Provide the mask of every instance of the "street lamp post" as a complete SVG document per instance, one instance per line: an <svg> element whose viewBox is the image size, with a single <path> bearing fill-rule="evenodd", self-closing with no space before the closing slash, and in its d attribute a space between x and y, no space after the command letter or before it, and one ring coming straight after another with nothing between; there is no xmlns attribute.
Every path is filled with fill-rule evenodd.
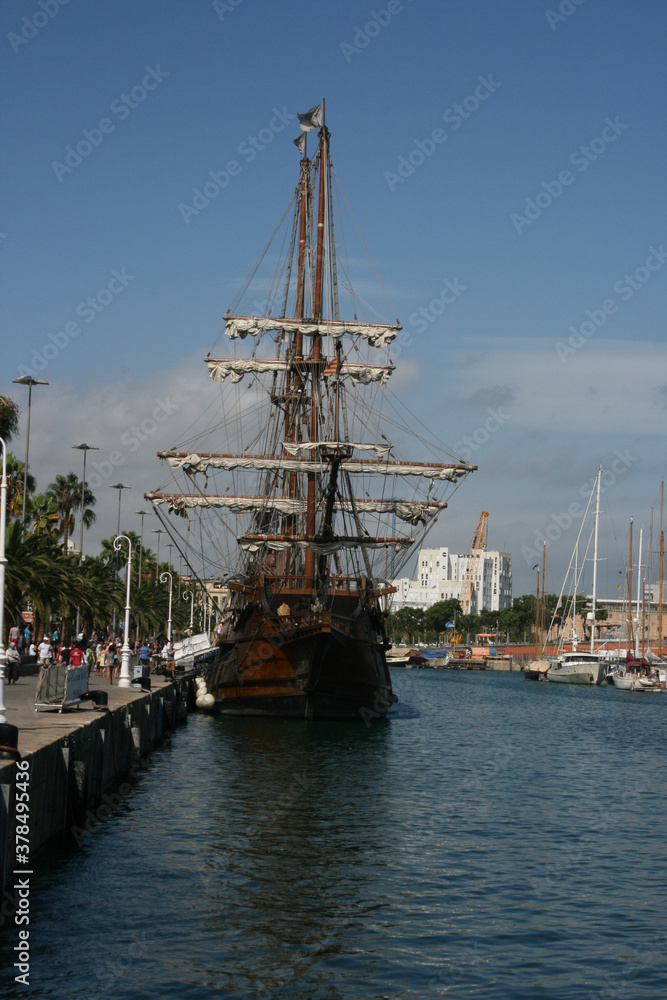
<svg viewBox="0 0 667 1000"><path fill-rule="evenodd" d="M129 632L130 628L130 598L131 576L131 565L132 543L128 536L124 535L117 535L114 541L114 547L115 551L120 551L122 540L126 541L128 545L128 550L126 576L126 598L125 615L124 638L121 654L121 668L118 686L121 688L129 688L131 685L129 669L130 659Z"/></svg>
<svg viewBox="0 0 667 1000"><path fill-rule="evenodd" d="M171 643L172 629L172 602L173 580L172 574L166 570L160 576L160 581L165 582L166 578L169 577L169 604L167 630L167 641Z"/></svg>
<svg viewBox="0 0 667 1000"><path fill-rule="evenodd" d="M29 386L28 410L26 440L26 445L24 469L24 479L22 509L22 522L25 523L26 517L27 484L29 449L31 402L32 387L35 385L49 385L47 381L40 379L35 379L28 375L24 375L12 380L15 383Z"/></svg>
<svg viewBox="0 0 667 1000"><path fill-rule="evenodd" d="M88 450L99 450L98 446L91 446L86 443L82 443L71 448L83 451L83 475L81 497L81 512L80 535L80 563L82 562L83 554L83 538L84 516L85 494L86 468L86 455Z"/></svg>
<svg viewBox="0 0 667 1000"><path fill-rule="evenodd" d="M152 529L152 532L157 534L158 537L157 544L156 573L159 572L159 563L160 541L160 534L164 533L164 529L158 528L160 529Z"/></svg>
<svg viewBox="0 0 667 1000"><path fill-rule="evenodd" d="M114 484L110 484L110 488L118 489L118 509L117 532L117 536L121 535L120 534L120 522L121 504L122 490L131 488L130 486L119 482L120 483Z"/></svg>
<svg viewBox="0 0 667 1000"><path fill-rule="evenodd" d="M7 724L7 719L5 714L6 710L4 699L4 687L7 659L3 641L4 627L5 577L6 558L5 553L6 511L7 493L6 446L4 439L0 438L0 442L2 450L2 476L0 488L0 724Z"/></svg>
<svg viewBox="0 0 667 1000"><path fill-rule="evenodd" d="M142 555L143 547L143 539L144 517L151 512L140 510L134 512L141 517L141 528L140 539L139 558L138 581L138 586L141 586Z"/></svg>

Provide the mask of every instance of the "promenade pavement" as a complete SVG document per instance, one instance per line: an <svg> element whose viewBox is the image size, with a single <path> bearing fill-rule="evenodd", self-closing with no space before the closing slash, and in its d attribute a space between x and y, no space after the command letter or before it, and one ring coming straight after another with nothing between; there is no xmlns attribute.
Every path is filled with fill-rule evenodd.
<svg viewBox="0 0 667 1000"><path fill-rule="evenodd" d="M33 752L84 726L100 712L92 708L91 702L83 702L80 706L64 709L60 714L57 708L35 710L35 696L38 677L37 673L20 677L15 684L10 685L5 680L4 695L7 722L19 728L18 749L22 755ZM146 695L139 687L119 688L117 677L110 686L106 677L96 675L93 670L89 680L89 690L103 690L108 693L108 707L111 711ZM151 692L171 684L171 678L151 674Z"/></svg>

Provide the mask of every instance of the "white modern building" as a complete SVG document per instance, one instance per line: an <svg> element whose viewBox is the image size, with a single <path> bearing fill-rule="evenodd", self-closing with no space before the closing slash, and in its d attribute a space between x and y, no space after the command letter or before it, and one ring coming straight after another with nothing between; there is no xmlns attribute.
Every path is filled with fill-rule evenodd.
<svg viewBox="0 0 667 1000"><path fill-rule="evenodd" d="M397 590L392 602L392 610L397 612L402 606L425 609L442 600L461 598L461 590L467 567L469 554L453 554L445 547L433 549L421 549L417 560L416 579L401 578L391 581ZM485 550L478 558L471 608L471 613L475 614L485 610L498 611L511 606L512 598L512 578L511 557L509 553Z"/></svg>

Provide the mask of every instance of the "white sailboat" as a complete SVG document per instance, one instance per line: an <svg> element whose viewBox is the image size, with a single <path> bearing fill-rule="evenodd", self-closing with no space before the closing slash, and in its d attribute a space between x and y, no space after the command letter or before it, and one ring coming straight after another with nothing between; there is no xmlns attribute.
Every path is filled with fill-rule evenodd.
<svg viewBox="0 0 667 1000"><path fill-rule="evenodd" d="M576 650L577 643L574 627L574 617L576 604L577 578L576 569L573 599L572 650L568 652L562 652L554 661L546 673L547 681L554 683L597 685L602 684L606 664L594 650L597 573L598 529L600 502L601 475L602 471L600 467L596 481L596 501L594 527L593 579L591 608L592 614L591 625L590 648L588 652Z"/></svg>
<svg viewBox="0 0 667 1000"><path fill-rule="evenodd" d="M667 673L657 657L652 654L650 650L640 650L639 635L640 611L642 532L640 530L640 542L638 566L637 596L635 626L635 637L634 652L630 653L632 633L632 612L631 599L632 577L632 563L633 517L630 521L628 569L628 589L629 593L628 618L628 638L626 656L626 662L619 665L611 674L612 683L617 689L645 693L659 693L667 687ZM664 554L664 537L662 531L662 503L661 505L661 561Z"/></svg>

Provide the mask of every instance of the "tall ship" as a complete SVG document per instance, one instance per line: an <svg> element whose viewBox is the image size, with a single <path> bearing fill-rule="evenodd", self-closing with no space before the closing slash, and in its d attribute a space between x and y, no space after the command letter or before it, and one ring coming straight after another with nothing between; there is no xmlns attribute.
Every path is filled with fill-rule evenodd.
<svg viewBox="0 0 667 1000"><path fill-rule="evenodd" d="M476 467L457 460L387 387L395 368L388 348L401 329L398 321L389 321L353 289L349 261L333 239L341 233L339 206L344 201L330 157L330 140L322 104L299 116L302 134L295 142L301 154L297 185L284 217L224 320L232 357L206 356L210 377L220 384L221 417L210 417L204 433L158 455L167 463L172 489L146 493L191 566L191 537L202 539L204 555L198 574L224 576L230 597L219 615L217 649L207 675L208 689L221 713L320 719L382 718L395 700L385 654L390 647L385 626L393 592L391 581L447 503L443 497ZM178 533L165 513L202 519ZM310 131L318 131L315 154L308 157L307 142ZM365 291L372 264L362 260ZM263 285L258 276L260 264L271 273Z"/></svg>

